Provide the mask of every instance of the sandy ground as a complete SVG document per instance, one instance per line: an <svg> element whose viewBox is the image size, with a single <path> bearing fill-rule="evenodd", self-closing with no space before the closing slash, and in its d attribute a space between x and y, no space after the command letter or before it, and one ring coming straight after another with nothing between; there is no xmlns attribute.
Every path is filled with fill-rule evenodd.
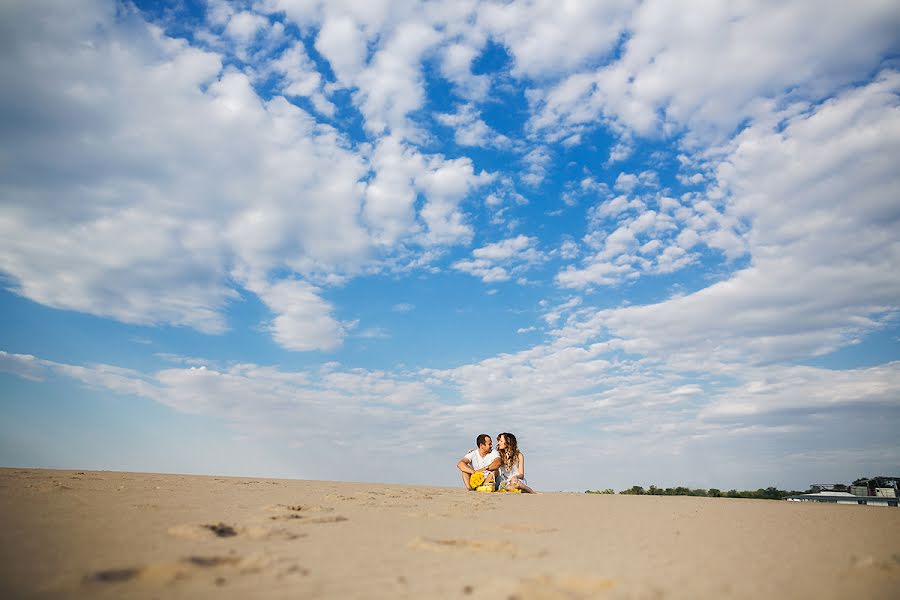
<svg viewBox="0 0 900 600"><path fill-rule="evenodd" d="M897 598L900 590L900 509L752 500L669 497L602 496L569 493L521 494L482 494L451 488L129 473L0 469L0 598L142 598L249 597L289 598L458 597L527 600L541 598L841 598Z"/></svg>

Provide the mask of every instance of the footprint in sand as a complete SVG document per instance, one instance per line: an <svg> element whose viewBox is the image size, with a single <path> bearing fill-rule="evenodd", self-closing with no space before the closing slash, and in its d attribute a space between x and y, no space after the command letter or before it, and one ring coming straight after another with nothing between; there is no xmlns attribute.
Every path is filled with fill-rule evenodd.
<svg viewBox="0 0 900 600"><path fill-rule="evenodd" d="M425 511L421 512L406 512L402 515L409 517L418 518L433 519L452 518L452 515L448 513L435 513Z"/></svg>
<svg viewBox="0 0 900 600"><path fill-rule="evenodd" d="M187 558L182 561L191 565L201 567L216 567L226 565L234 565L239 563L241 559L236 556L192 556Z"/></svg>
<svg viewBox="0 0 900 600"><path fill-rule="evenodd" d="M234 528L221 522L217 524L211 524L203 525L202 527L210 531L218 537L233 537L237 535L237 533Z"/></svg>
<svg viewBox="0 0 900 600"><path fill-rule="evenodd" d="M900 554L893 554L890 558L880 559L873 556L851 557L851 567L856 570L869 571L879 571L885 573L894 573L900 571Z"/></svg>
<svg viewBox="0 0 900 600"><path fill-rule="evenodd" d="M111 569L98 571L85 575L82 580L82 585L93 586L108 584L120 584L139 580L144 583L163 585L209 574L217 586L225 585L228 577L260 573L269 573L279 578L290 576L308 576L310 571L288 559L275 559L266 555L253 555L245 557L233 555L195 555L183 558L177 562L153 563L142 566Z"/></svg>
<svg viewBox="0 0 900 600"><path fill-rule="evenodd" d="M277 504L275 505L270 505L265 507L265 510L272 512L280 512L289 511L292 513L329 513L334 511L334 508L320 505L291 505Z"/></svg>
<svg viewBox="0 0 900 600"><path fill-rule="evenodd" d="M347 518L339 515L312 517L294 513L287 513L289 514L277 515L269 517L272 520L284 520L306 524L313 524L336 523L349 520Z"/></svg>
<svg viewBox="0 0 900 600"><path fill-rule="evenodd" d="M308 519L304 522L317 524L332 523L336 523L350 520L347 518L339 515L330 516L314 517Z"/></svg>
<svg viewBox="0 0 900 600"><path fill-rule="evenodd" d="M307 534L296 533L281 529L272 529L264 527L237 527L220 522L219 523L196 525L179 525L169 529L168 533L173 536L185 539L198 540L217 538L229 538L243 536L253 539L286 539L291 540L305 537Z"/></svg>
<svg viewBox="0 0 900 600"><path fill-rule="evenodd" d="M347 518L339 515L322 515L321 513L333 512L333 508L321 506L289 505L276 505L267 507L266 510L273 511L279 513L269 517L270 520L277 520L314 524L335 523L347 521Z"/></svg>
<svg viewBox="0 0 900 600"><path fill-rule="evenodd" d="M141 575L142 569L138 567L129 567L127 568L111 569L94 572L84 577L84 583L117 583L132 580Z"/></svg>

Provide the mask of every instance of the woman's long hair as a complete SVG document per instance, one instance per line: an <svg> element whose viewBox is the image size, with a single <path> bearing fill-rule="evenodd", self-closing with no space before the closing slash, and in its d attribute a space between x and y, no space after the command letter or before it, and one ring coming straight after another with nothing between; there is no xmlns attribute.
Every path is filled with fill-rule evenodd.
<svg viewBox="0 0 900 600"><path fill-rule="evenodd" d="M511 470L517 459L519 451L518 450L516 437L513 434L504 432L497 435L498 442L501 436L505 438L506 446L503 450L499 450L500 457L503 465L506 469Z"/></svg>

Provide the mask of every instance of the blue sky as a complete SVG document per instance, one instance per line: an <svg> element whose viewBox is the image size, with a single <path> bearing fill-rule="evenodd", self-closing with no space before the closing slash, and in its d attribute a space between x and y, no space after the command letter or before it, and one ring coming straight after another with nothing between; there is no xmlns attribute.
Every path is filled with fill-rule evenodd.
<svg viewBox="0 0 900 600"><path fill-rule="evenodd" d="M515 432L526 455L529 479L540 489L583 490L637 484L790 488L898 471L900 411L900 168L900 73L897 62L900 9L891 3L636 1L580 2L360 2L296 0L145 2L18 0L3 3L0 108L0 465L203 473L455 485L455 462L480 433Z"/></svg>

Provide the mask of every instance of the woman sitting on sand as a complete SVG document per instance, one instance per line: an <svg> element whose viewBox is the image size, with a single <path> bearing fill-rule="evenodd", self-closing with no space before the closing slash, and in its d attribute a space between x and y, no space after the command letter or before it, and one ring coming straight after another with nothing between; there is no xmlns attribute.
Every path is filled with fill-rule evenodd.
<svg viewBox="0 0 900 600"><path fill-rule="evenodd" d="M524 470L524 455L518 450L516 437L510 433L500 433L497 437L497 449L501 459L499 468L500 478L499 488L509 490L518 489L526 493L534 493L534 490L527 485Z"/></svg>

